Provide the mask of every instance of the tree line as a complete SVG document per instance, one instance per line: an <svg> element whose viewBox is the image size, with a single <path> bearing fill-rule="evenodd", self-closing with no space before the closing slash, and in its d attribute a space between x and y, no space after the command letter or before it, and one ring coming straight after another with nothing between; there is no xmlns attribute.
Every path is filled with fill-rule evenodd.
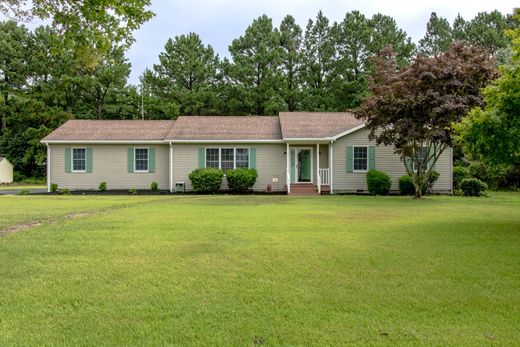
<svg viewBox="0 0 520 347"><path fill-rule="evenodd" d="M369 18L357 11L347 12L342 21L331 23L321 11L302 28L290 14L277 26L265 15L254 20L244 33L229 44L229 58L222 58L194 32L167 40L158 63L145 71L140 78L140 87L127 83L131 67L124 55L132 38L105 37L105 33L84 34L88 42L83 42L81 33L71 34L63 29L66 24L41 26L32 31L12 20L0 22L0 116L0 154L8 157L23 176L43 176L45 171L45 149L38 141L69 118L98 119L140 119L142 110L146 119L173 119L180 115L273 115L281 111L344 111L358 106L368 93L367 77L373 70L371 58L388 46L393 47L398 66L407 66L417 54L434 56L446 51L453 41L461 40L484 47L499 61L508 55L509 40L503 32L514 25L511 16L496 11L483 13L468 21L459 16L452 24L432 12L425 37L415 44L390 16L376 14ZM139 17L141 22L149 18ZM104 37L96 41L92 37Z"/></svg>

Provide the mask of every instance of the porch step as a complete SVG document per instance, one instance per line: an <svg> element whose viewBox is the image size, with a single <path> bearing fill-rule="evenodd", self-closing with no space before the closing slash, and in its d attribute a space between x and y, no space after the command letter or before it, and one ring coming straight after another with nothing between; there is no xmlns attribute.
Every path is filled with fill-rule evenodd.
<svg viewBox="0 0 520 347"><path fill-rule="evenodd" d="M318 193L317 186L313 184L309 183L303 183L301 184L291 184L291 190L290 195L318 195Z"/></svg>

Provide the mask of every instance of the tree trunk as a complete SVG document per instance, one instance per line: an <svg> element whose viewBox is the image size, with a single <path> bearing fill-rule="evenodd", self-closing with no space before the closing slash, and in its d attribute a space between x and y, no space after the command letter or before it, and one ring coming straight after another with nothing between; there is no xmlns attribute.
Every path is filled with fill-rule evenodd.
<svg viewBox="0 0 520 347"><path fill-rule="evenodd" d="M422 197L422 186L419 185L414 183L415 191L414 199L421 199Z"/></svg>

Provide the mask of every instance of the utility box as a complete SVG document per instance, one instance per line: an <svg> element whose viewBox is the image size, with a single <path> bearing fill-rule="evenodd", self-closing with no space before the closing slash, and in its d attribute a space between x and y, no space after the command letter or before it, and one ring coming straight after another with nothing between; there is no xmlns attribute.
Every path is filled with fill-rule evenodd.
<svg viewBox="0 0 520 347"><path fill-rule="evenodd" d="M185 182L176 182L175 185L175 193L184 193L185 191Z"/></svg>

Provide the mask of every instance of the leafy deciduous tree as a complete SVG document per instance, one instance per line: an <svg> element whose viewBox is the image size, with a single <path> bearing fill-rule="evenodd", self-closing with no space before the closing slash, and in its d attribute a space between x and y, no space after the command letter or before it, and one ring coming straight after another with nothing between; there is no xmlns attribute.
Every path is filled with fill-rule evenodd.
<svg viewBox="0 0 520 347"><path fill-rule="evenodd" d="M365 121L370 132L370 138L375 139L378 144L392 145L403 160L406 170L411 177L418 198L422 197L422 189L429 179L434 164L440 156L448 147L453 145L452 123L459 121L471 107L481 104L480 90L495 75L495 63L483 49L458 42L453 44L446 53L433 57L418 55L409 67L398 69L396 54L387 48L374 61L375 71L369 82L371 94L356 111L358 117Z"/></svg>
<svg viewBox="0 0 520 347"><path fill-rule="evenodd" d="M517 25L515 29L508 30L507 34L512 40L512 52L509 63L501 66L499 72L499 78L484 89L484 99L485 105L483 109L479 107L473 109L470 114L456 127L460 134L460 140L466 151L475 159L482 160L493 165L501 164L514 165L520 165L520 29ZM520 9L517 9L514 19L520 23Z"/></svg>

